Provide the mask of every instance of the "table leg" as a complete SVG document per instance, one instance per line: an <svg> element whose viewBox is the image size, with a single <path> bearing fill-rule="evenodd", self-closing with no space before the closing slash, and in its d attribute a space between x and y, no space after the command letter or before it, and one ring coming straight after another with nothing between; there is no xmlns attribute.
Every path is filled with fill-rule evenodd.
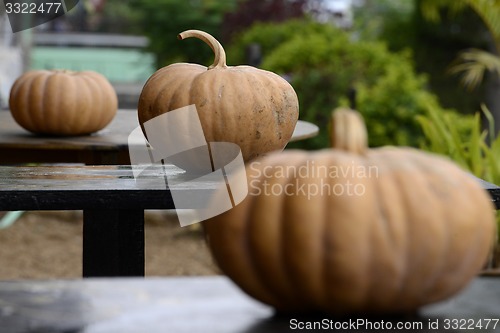
<svg viewBox="0 0 500 333"><path fill-rule="evenodd" d="M79 160L87 165L130 165L130 159L128 149L123 150L111 150L107 151L103 150L98 150L82 151L79 157Z"/></svg>
<svg viewBox="0 0 500 333"><path fill-rule="evenodd" d="M144 226L144 210L84 210L83 239L83 277L105 277L128 276L144 276L145 271Z"/></svg>

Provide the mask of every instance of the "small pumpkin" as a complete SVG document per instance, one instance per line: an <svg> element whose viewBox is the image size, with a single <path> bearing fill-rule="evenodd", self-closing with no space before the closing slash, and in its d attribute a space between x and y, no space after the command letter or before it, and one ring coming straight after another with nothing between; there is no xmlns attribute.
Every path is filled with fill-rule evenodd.
<svg viewBox="0 0 500 333"><path fill-rule="evenodd" d="M203 223L211 252L222 271L251 296L282 311L319 311L337 315L364 313L402 313L412 311L423 305L445 299L463 288L483 267L493 243L495 232L494 208L490 198L475 180L446 158L410 148L385 147L376 149L367 149L366 131L361 116L352 110L340 110L334 113L332 129L333 148L312 152L293 150L270 154L246 165L249 193L240 205Z"/></svg>
<svg viewBox="0 0 500 333"><path fill-rule="evenodd" d="M65 136L91 134L103 128L109 124L116 114L118 105L118 100L115 90L105 77L98 73L91 71L47 70L33 70L21 75L14 83L11 89L9 103L11 113L16 122L25 129L33 133Z"/></svg>
<svg viewBox="0 0 500 333"><path fill-rule="evenodd" d="M194 104L196 107L203 131L207 142L231 142L240 146L244 160L248 161L270 151L283 149L292 136L298 117L299 108L297 96L293 88L285 79L274 73L249 66L227 66L225 52L222 46L213 36L198 30L189 30L179 34L179 39L194 37L201 39L211 47L215 55L214 63L210 67L188 63L177 63L161 68L150 77L144 86L139 99L138 108L138 116L141 127L147 121L165 113ZM182 138L169 138L178 141Z"/></svg>

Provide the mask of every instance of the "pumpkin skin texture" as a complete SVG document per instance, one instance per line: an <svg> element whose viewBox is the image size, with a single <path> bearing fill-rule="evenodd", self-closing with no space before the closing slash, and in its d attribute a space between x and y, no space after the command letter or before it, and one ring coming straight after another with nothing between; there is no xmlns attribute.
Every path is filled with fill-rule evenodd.
<svg viewBox="0 0 500 333"><path fill-rule="evenodd" d="M345 114L345 109L333 119L343 124L340 131L333 125L334 148L311 152L294 150L269 154L250 163L246 166L249 194L241 204L222 214L204 222L203 226L211 252L222 271L251 296L284 312L323 312L335 315L366 314L390 314L411 312L423 305L445 299L463 288L484 266L496 236L494 208L488 195L471 177L446 158L410 148L387 147L357 150L366 139L363 133L349 133L364 128L359 115ZM365 170L369 176L363 177L358 170ZM312 191L323 186L323 193ZM352 147L354 152L337 147ZM278 194L278 188L288 192ZM322 174L323 167L330 171Z"/></svg>
<svg viewBox="0 0 500 333"><path fill-rule="evenodd" d="M118 101L115 90L105 77L98 73L90 71L75 72L66 70L34 70L24 74L17 79L11 89L9 103L11 113L16 122L28 131L38 134L64 136L83 135L93 133L107 126L117 113Z"/></svg>
<svg viewBox="0 0 500 333"><path fill-rule="evenodd" d="M139 98L138 116L141 127L146 121L173 110L195 104L207 142L231 142L239 145L245 162L270 151L283 149L292 136L298 117L299 108L297 96L291 85L277 74L249 66L227 66L224 50L218 41L207 33L196 30L188 30L178 35L180 39L195 37L207 43L215 53L214 64L208 67L196 64L184 63L177 63L161 68L148 79ZM172 138L173 141L181 138Z"/></svg>

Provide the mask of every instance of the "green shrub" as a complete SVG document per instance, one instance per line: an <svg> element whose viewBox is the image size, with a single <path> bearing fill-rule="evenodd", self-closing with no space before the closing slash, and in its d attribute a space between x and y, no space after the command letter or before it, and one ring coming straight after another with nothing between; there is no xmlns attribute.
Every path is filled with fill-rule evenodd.
<svg viewBox="0 0 500 333"><path fill-rule="evenodd" d="M221 26L225 14L236 6L237 0L214 1L216 0L192 1L164 0L129 0L126 5L138 15L137 19L142 28L142 33L149 38L151 44L146 48L156 56L157 68L176 62L192 62L209 66L213 61L213 51L198 40L190 39L180 42L176 37L180 32L190 29L202 30L220 39L221 35Z"/></svg>
<svg viewBox="0 0 500 333"><path fill-rule="evenodd" d="M414 116L426 113L427 106L439 108L436 97L425 90L426 78L415 73L409 53L390 53L384 44L377 42L365 42L353 41L348 33L341 31L330 25L302 20L296 20L278 24L257 24L243 34L229 50L229 58L242 62L246 46L251 43L261 44L264 58L262 68L288 76L299 97L300 105L300 118L318 124L321 129L320 136L292 145L310 149L325 148L328 144L327 125L331 111L338 106L348 104L351 89L357 90L356 107L365 117L369 133L371 146L392 145L418 146L422 139L422 131Z"/></svg>
<svg viewBox="0 0 500 333"><path fill-rule="evenodd" d="M482 111L488 120L490 127L488 131L481 131L481 118L479 113L472 115L465 115L449 112L443 112L442 110L434 108L429 108L427 114L419 116L418 120L424 130L425 138L422 148L429 151L449 157L463 168L478 177L495 184L500 184L500 136L494 138L493 134L493 117L486 107L482 105ZM497 243L500 238L500 211L497 211L497 226L498 234Z"/></svg>
<svg viewBox="0 0 500 333"><path fill-rule="evenodd" d="M485 180L496 184L500 184L500 136L495 138L487 133L494 133L491 127L489 131L481 131L481 118L479 113L472 115L465 115L449 112L443 112L441 109L429 108L427 114L418 116L417 120L421 125L425 134L425 140L420 148L433 152L447 156L465 169L469 171L473 174ZM493 119L487 108L483 106L482 111L489 121L490 127L493 123Z"/></svg>

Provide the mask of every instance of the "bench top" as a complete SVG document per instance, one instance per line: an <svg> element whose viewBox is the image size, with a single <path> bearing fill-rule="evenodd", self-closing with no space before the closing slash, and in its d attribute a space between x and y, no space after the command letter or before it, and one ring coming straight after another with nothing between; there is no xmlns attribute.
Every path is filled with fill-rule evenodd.
<svg viewBox="0 0 500 333"><path fill-rule="evenodd" d="M142 279L130 278L36 281L0 282L0 326L3 332L10 333L33 332L83 332L87 333L110 332L134 333L141 332L156 333L165 332L248 333L293 332L290 325L292 318L302 322L309 321L336 320L325 315L320 317L275 316L272 309L249 298L224 276L213 277L151 278ZM442 330L447 320L469 320L477 324L482 319L483 330L487 319L491 319L487 332L500 330L497 311L500 307L500 278L477 277L467 288L451 299L422 308L418 313L399 317L361 318L375 323L404 321L410 323L422 323L422 329L408 329L414 332L433 332L438 330L428 328L429 322L438 322ZM370 330L359 327L355 332L382 332L386 330ZM341 322L349 319L336 319ZM341 333L346 330L334 330Z"/></svg>
<svg viewBox="0 0 500 333"><path fill-rule="evenodd" d="M171 196L163 179L167 173L172 176L178 175L177 179L182 179L181 171L173 166L165 166L165 168L147 168L141 176L141 182L135 182L131 166L44 166L20 167L0 166L0 210L71 210L94 209L173 209L174 207ZM214 187L208 182L191 184L201 190Z"/></svg>
<svg viewBox="0 0 500 333"><path fill-rule="evenodd" d="M191 181L187 182L181 170L172 165L167 165L147 168L141 175L141 181L137 182L134 178L131 166L28 166L24 167L0 166L0 210L70 210L93 209L174 209L173 200L164 179L168 175L169 179L183 184L175 190L184 190L210 191L216 188L216 179L206 178L202 181ZM500 209L500 187L482 180L478 179L482 187L488 191L496 207Z"/></svg>
<svg viewBox="0 0 500 333"><path fill-rule="evenodd" d="M496 209L500 209L500 186L490 183L480 178L473 176L485 190L487 190L491 197Z"/></svg>

